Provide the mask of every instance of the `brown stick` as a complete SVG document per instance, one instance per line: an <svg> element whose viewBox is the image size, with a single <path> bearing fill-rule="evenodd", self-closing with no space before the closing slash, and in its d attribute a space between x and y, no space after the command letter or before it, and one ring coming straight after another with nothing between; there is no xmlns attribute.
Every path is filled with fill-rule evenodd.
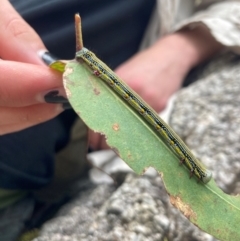
<svg viewBox="0 0 240 241"><path fill-rule="evenodd" d="M81 50L83 47L82 33L81 22L81 18L79 14L75 14L75 24L76 40L76 50L77 52Z"/></svg>

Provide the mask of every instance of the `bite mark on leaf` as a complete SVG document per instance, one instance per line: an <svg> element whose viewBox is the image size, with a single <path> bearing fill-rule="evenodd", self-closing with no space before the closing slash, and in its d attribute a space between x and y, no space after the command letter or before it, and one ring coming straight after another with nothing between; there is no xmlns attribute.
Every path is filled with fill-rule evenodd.
<svg viewBox="0 0 240 241"><path fill-rule="evenodd" d="M181 211L188 219L195 220L197 219L196 213L192 210L190 206L183 202L179 196L170 196L170 200L171 204Z"/></svg>

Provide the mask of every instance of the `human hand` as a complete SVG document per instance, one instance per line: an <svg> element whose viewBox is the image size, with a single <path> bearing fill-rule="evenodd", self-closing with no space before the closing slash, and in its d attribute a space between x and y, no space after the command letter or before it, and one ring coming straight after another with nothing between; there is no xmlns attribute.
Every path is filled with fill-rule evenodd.
<svg viewBox="0 0 240 241"><path fill-rule="evenodd" d="M46 95L49 100L49 92L54 98L57 94L64 95L65 93L62 86L61 75L49 69L42 61L38 55L39 50L47 50L39 37L36 33L21 17L13 8L7 0L2 0L0 11L0 31L1 35L0 42L0 113L0 135L1 135L21 130L48 120L59 114L63 109L59 104L46 104Z"/></svg>
<svg viewBox="0 0 240 241"><path fill-rule="evenodd" d="M122 79L135 91L154 109L158 112L164 109L167 103L169 97L176 91L180 88L183 79L186 74L188 66L183 60L183 55L176 51L174 47L174 43L172 39L164 38L151 47L137 54L130 59L126 62L119 66L116 70L116 74Z"/></svg>
<svg viewBox="0 0 240 241"><path fill-rule="evenodd" d="M151 106L158 112L162 111L165 107L170 96L180 88L185 77L191 68L211 57L222 48L222 45L216 42L207 30L202 27L199 27L194 30L183 30L169 35L159 40L149 48L137 54L117 68L115 72L119 76L134 90Z"/></svg>

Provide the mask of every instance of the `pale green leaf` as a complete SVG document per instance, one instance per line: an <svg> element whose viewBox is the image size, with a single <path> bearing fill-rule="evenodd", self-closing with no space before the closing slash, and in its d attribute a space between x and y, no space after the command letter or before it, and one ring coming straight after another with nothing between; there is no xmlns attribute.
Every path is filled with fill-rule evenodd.
<svg viewBox="0 0 240 241"><path fill-rule="evenodd" d="M173 152L162 141L152 128L149 127L148 123L123 100L108 86L99 78L92 74L84 63L73 61L67 63L64 75L64 82L66 91L70 102L75 111L79 115L89 128L106 136L107 142L115 151L136 173L141 174L150 166L156 169L161 175L166 189L170 196L171 203L175 206L193 223L206 232L221 240L228 241L240 241L240 231L239 227L240 219L240 202L239 197L228 196L219 189L213 179L207 185L197 181L195 178L189 179L189 171L183 166L179 166L179 160Z"/></svg>

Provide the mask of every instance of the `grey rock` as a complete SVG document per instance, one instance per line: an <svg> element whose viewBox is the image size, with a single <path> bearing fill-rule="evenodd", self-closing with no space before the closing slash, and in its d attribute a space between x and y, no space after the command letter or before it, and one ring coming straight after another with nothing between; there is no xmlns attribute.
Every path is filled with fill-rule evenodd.
<svg viewBox="0 0 240 241"><path fill-rule="evenodd" d="M189 240L189 235L197 240L213 240L209 235L203 233L188 221L179 211L172 207L169 201L168 196L159 177L139 177L134 174L128 174L124 183L117 189L108 185L101 185L90 191L83 192L64 208L55 218L45 223L41 231L40 237L36 238L35 241L49 241L88 240L92 241L97 240L109 241L116 240L145 240L154 241L166 239L171 240ZM98 206L94 206L93 197L97 198L100 194L104 196L101 197L102 203L98 202ZM200 237L206 237L202 239Z"/></svg>
<svg viewBox="0 0 240 241"><path fill-rule="evenodd" d="M203 78L188 88L182 90L178 95L174 110L171 116L170 123L173 128L183 139L201 160L213 173L213 177L219 186L227 193L239 193L239 185L235 185L239 182L238 174L240 170L240 107L240 69L239 58L232 54L228 54L219 59L215 62L211 63L205 71L209 70L210 74L204 73Z"/></svg>

